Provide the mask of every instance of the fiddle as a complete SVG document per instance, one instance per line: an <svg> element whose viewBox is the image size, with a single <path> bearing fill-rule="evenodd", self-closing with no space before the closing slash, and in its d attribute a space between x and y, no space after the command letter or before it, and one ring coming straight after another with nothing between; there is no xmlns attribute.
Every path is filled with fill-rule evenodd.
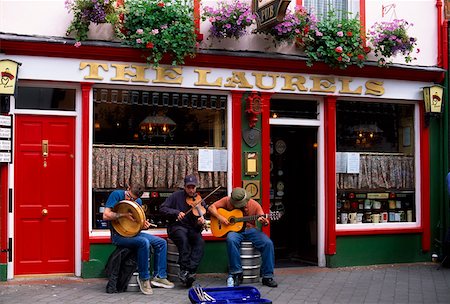
<svg viewBox="0 0 450 304"><path fill-rule="evenodd" d="M192 207L191 210L194 215L198 217L204 217L202 216L206 213L206 209L203 207L202 203L203 199L201 197L198 193L195 193L194 196L190 197L188 196L186 199L186 203L190 206ZM186 212L187 213L190 211Z"/></svg>

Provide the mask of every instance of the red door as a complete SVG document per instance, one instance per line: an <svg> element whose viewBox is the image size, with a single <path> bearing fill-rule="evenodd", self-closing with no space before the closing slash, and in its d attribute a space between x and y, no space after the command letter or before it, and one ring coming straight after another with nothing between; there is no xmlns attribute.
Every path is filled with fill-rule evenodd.
<svg viewBox="0 0 450 304"><path fill-rule="evenodd" d="M15 121L14 197L15 206L14 251L14 275L33 274L74 273L75 268L74 261L74 216L75 212L74 203L74 182L75 178L74 163L74 155L75 117L64 117L29 115L16 115Z"/></svg>

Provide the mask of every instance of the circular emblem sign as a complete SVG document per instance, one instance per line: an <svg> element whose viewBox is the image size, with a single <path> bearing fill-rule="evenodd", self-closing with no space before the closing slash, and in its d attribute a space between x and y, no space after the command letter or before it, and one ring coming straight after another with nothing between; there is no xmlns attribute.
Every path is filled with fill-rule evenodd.
<svg viewBox="0 0 450 304"><path fill-rule="evenodd" d="M275 149L278 154L283 154L286 150L286 143L282 140L278 140L275 144Z"/></svg>

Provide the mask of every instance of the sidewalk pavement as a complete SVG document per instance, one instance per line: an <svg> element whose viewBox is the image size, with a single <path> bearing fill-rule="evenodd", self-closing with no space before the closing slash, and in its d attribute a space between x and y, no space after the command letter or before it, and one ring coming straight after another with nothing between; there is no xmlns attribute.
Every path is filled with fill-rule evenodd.
<svg viewBox="0 0 450 304"><path fill-rule="evenodd" d="M257 288L261 293L261 297L268 299L277 304L320 303L425 303L429 304L440 303L450 303L450 269L444 268L438 269L439 264L426 263L402 264L337 268L302 267L296 268L276 268L275 277L279 285L277 288L270 288L258 283L248 284ZM153 288L154 295L145 295L137 291L112 294L105 293L106 279L85 279L70 277L42 278L22 278L0 283L0 303L102 303L121 303L189 304L188 289L183 287L177 281L174 289ZM203 287L217 287L226 285L226 274L199 274L196 282Z"/></svg>

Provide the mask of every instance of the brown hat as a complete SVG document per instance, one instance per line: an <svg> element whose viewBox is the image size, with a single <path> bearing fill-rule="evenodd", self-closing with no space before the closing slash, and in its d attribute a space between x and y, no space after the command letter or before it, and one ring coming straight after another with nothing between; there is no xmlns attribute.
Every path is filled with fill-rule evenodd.
<svg viewBox="0 0 450 304"><path fill-rule="evenodd" d="M232 205L236 208L242 208L246 206L250 198L250 195L242 188L238 188L240 187L232 189L231 198L230 200Z"/></svg>

